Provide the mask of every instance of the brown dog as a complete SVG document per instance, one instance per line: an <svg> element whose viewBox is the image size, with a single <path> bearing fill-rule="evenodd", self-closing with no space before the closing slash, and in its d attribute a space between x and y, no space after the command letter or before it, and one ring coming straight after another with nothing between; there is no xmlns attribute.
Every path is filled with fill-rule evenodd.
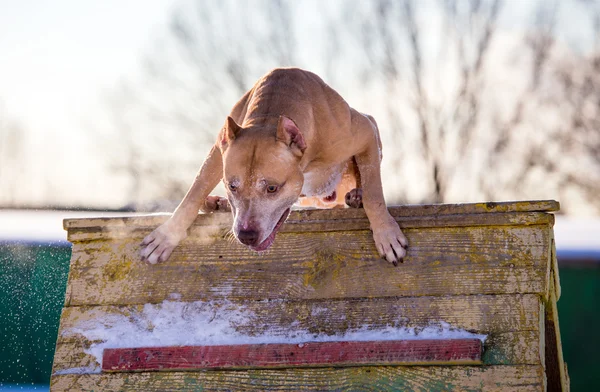
<svg viewBox="0 0 600 392"><path fill-rule="evenodd" d="M185 237L199 210L207 212L231 207L234 216L233 231L239 241L256 251L263 251L270 247L278 230L286 219L292 206L301 196L303 205L319 203L333 206L344 202L355 207L363 204L370 222L376 247L380 255L396 265L406 254L407 241L395 220L389 213L385 203L380 175L381 145L378 128L374 119L351 108L344 99L314 74L300 69L274 69L261 79L240 100L233 109L190 189L171 217L143 240L140 256L151 264L167 260L175 247ZM208 196L222 178L227 190L227 200L216 196Z"/></svg>

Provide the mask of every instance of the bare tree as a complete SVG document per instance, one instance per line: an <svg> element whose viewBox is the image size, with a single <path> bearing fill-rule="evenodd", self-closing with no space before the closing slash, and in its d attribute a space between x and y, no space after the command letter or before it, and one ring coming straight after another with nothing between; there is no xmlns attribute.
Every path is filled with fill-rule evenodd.
<svg viewBox="0 0 600 392"><path fill-rule="evenodd" d="M230 108L251 86L255 80L271 68L296 64L296 48L290 2L281 0L257 2L255 7L232 0L212 3L197 1L184 6L175 13L170 25L170 35L162 42L144 60L143 80L127 81L108 100L113 126L119 138L120 149L115 160L111 161L110 170L131 177L129 198L141 208L149 208L145 195L151 194L153 200L179 200L202 162L203 153L213 141Z"/></svg>
<svg viewBox="0 0 600 392"><path fill-rule="evenodd" d="M572 125L564 126L557 122L534 129L539 117L560 109L558 105L574 108L581 104L569 98L569 86L578 91L586 87L565 83L565 76L574 76L577 65L567 71L555 49L555 26L558 2L540 2L531 18L529 28L520 41L512 42L512 53L504 53L505 58L498 58L501 43L506 46L506 37L498 37L499 19L505 2L499 0L479 1L448 0L432 2L376 0L371 2L361 29L352 22L355 41L372 61L365 68L365 72L378 72L384 82L385 107L383 123L390 127L388 141L402 148L399 159L390 161L399 170L408 160L417 161L426 169L421 179L427 184L420 200L442 202L459 199L472 199L474 195L494 200L500 197L528 197L533 188L545 189L549 194L561 195L561 189L569 188L587 196L587 202L599 204L595 195L600 189L599 181L585 181L557 161L573 155L599 163L590 144L592 127L585 137L587 150L569 150L564 147L575 144L558 142L573 138ZM497 61L509 62L513 57L522 65L511 77L522 82L509 100L500 100L501 93L494 84L495 73L507 73ZM588 60L571 53L574 62L593 72L593 67L584 65ZM375 53L373 40L381 42L380 53ZM547 159L560 150L561 156ZM432 34L436 43L432 45Z"/></svg>
<svg viewBox="0 0 600 392"><path fill-rule="evenodd" d="M377 0L369 1L295 2L288 0L261 0L247 3L230 0L219 2L196 1L174 14L169 37L145 60L145 80L126 88L128 98L115 106L115 123L128 147L116 168L132 177L132 199L148 193L155 198L180 198L204 155L193 153L206 150L233 103L263 74L273 67L292 65L323 72L325 79L355 106L376 116L384 141L384 171L392 176L385 188L392 189L391 202L445 202L458 200L547 197L576 195L599 207L600 180L586 172L600 165L598 126L598 43L595 54L587 57L556 44L556 17L563 3L539 1L524 32L506 34L501 25L502 15L508 8L503 0ZM595 4L582 0L569 0L588 4L595 11L588 13L599 40L600 12ZM135 129L143 121L158 132L149 139L141 139ZM185 176L173 177L173 167L185 167ZM167 148L175 149L177 154L152 153ZM125 121L133 110L139 118Z"/></svg>

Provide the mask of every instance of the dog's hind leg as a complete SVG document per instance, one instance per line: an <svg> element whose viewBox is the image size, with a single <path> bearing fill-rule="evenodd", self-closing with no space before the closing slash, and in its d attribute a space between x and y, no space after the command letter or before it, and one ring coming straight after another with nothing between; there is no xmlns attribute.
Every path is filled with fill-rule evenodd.
<svg viewBox="0 0 600 392"><path fill-rule="evenodd" d="M361 208L363 207L362 200L362 189L360 188L356 188L346 193L345 198L345 204L352 208Z"/></svg>
<svg viewBox="0 0 600 392"><path fill-rule="evenodd" d="M354 208L363 208L362 199L362 191L360 177L360 173L354 156L350 161L344 176L353 177L354 184L353 185L353 189L345 193L345 202L349 207Z"/></svg>
<svg viewBox="0 0 600 392"><path fill-rule="evenodd" d="M202 211L205 212L224 211L231 212L231 207L229 203L227 198L222 197L220 196L210 195L206 197L206 199Z"/></svg>

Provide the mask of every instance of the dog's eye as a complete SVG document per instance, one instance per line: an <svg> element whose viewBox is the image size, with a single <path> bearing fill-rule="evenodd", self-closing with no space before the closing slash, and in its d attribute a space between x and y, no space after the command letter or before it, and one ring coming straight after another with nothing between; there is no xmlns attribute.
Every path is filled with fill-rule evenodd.
<svg viewBox="0 0 600 392"><path fill-rule="evenodd" d="M268 193L274 193L278 190L278 186L276 185L268 185L266 189Z"/></svg>
<svg viewBox="0 0 600 392"><path fill-rule="evenodd" d="M234 192L237 190L237 186L233 184L229 183L228 186L231 191Z"/></svg>

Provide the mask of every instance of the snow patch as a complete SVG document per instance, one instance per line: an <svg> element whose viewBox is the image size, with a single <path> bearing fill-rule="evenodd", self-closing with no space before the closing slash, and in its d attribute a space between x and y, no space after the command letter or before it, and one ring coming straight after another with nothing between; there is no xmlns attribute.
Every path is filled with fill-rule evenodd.
<svg viewBox="0 0 600 392"><path fill-rule="evenodd" d="M366 325L335 335L319 334L303 329L298 321L293 321L286 329L274 327L258 335L239 332L240 326L248 327L254 324L257 317L255 313L241 305L235 304L229 301L209 302L198 301L194 302L165 301L161 304L146 304L138 311L132 311L126 314L113 314L82 321L62 333L64 337L82 335L89 341L94 342L85 352L95 358L98 364L102 363L103 350L107 348L124 348L197 345L223 345L277 343L301 344L311 342L354 341L367 341L476 338L485 341L487 335L477 334L453 327L447 323L442 321L420 328L416 327L378 326ZM54 374L77 374L98 372L97 368L75 368L58 371ZM320 314L327 311L323 307L317 307L312 314Z"/></svg>
<svg viewBox="0 0 600 392"><path fill-rule="evenodd" d="M76 375L85 374L100 374L102 369L100 368L102 367L96 367L93 366L89 367L81 367L59 370L53 373L53 375L65 375L78 374Z"/></svg>

